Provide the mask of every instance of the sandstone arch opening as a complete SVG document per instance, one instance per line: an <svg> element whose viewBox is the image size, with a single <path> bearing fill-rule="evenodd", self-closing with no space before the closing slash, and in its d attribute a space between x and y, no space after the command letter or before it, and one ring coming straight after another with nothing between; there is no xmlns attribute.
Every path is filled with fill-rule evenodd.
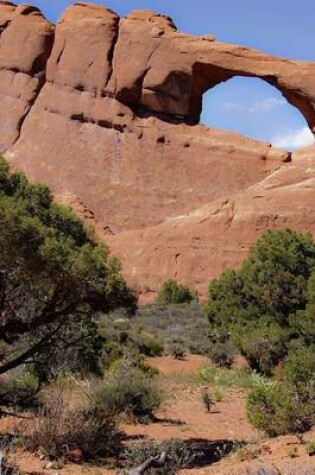
<svg viewBox="0 0 315 475"><path fill-rule="evenodd" d="M314 137L302 113L295 107L288 103L280 91L263 80L255 77L243 77L237 76L215 86L203 94L202 107L200 122L205 125L242 134L251 138L271 143L277 147L293 151L314 143Z"/></svg>

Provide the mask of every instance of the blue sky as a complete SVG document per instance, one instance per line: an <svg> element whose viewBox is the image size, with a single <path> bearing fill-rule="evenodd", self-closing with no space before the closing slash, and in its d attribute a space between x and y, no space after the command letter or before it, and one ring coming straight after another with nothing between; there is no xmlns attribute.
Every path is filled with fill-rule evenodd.
<svg viewBox="0 0 315 475"><path fill-rule="evenodd" d="M277 55L291 58L315 61L315 0L193 0L120 0L98 0L98 3L103 4L114 10L122 16L134 9L142 8L155 10L171 16L180 30L193 34L215 34L218 40L249 46ZM312 137L302 116L296 109L286 103L279 92L264 82L253 78L236 78L218 86L204 95L202 121L208 125L236 131L252 137L269 141L279 146L283 146L293 149L311 142ZM23 0L15 3L30 3L39 7L49 20L56 22L62 11L74 2L64 0Z"/></svg>

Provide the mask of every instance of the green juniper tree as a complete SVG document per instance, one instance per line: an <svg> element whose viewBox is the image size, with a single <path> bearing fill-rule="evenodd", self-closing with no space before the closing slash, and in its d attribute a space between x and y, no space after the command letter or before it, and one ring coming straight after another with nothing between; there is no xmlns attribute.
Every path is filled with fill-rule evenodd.
<svg viewBox="0 0 315 475"><path fill-rule="evenodd" d="M198 297L196 292L190 290L189 287L177 283L177 280L169 279L164 282L159 290L157 298L157 302L163 304L176 304L189 303L193 301L198 301Z"/></svg>
<svg viewBox="0 0 315 475"><path fill-rule="evenodd" d="M54 203L50 191L46 186L38 184L30 184L22 173L10 174L8 165L4 159L0 159L0 375L1 381L5 380L9 372L15 371L19 368L38 368L47 369L48 360L56 356L57 352L64 351L83 340L90 338L89 348L101 346L96 330L95 321L98 312L108 312L118 307L125 307L132 312L136 305L135 297L127 287L121 275L119 262L112 257L104 244L98 243L70 209ZM88 348L81 344L79 355L89 361ZM6 390L0 391L0 402L5 403L10 399Z"/></svg>
<svg viewBox="0 0 315 475"><path fill-rule="evenodd" d="M300 346L314 344L315 312L315 278L313 274L315 267L315 246L309 234L300 234L288 228L277 231L267 231L252 248L249 255L239 271L226 271L220 278L210 282L206 311L212 331L219 334L228 332L238 347L247 358L253 368L268 374L277 363L284 358L293 344Z"/></svg>

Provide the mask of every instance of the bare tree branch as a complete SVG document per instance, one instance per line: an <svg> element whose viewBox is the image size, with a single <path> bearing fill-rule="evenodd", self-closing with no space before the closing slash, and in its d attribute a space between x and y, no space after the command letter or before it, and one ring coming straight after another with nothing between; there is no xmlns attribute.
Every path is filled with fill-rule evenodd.
<svg viewBox="0 0 315 475"><path fill-rule="evenodd" d="M167 453L168 452L162 452L161 454L155 457L151 457L138 467L129 471L129 475L143 475L148 469L152 467L156 468L164 466L167 461L171 459L170 458Z"/></svg>

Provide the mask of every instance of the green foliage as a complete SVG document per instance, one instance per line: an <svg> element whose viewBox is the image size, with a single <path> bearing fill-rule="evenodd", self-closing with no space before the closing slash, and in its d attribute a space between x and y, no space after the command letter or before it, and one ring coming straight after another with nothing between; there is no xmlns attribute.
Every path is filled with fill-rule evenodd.
<svg viewBox="0 0 315 475"><path fill-rule="evenodd" d="M158 293L157 300L158 303L167 304L176 304L189 303L193 301L198 301L198 298L196 292L191 291L188 287L177 283L175 280L169 279L164 282L161 287Z"/></svg>
<svg viewBox="0 0 315 475"><path fill-rule="evenodd" d="M235 342L243 355L245 355L251 368L268 376L271 376L274 368L277 364L286 355L286 343L288 339L287 332L276 323L263 321L247 323L246 327L245 334L240 325L235 325L231 333Z"/></svg>
<svg viewBox="0 0 315 475"><path fill-rule="evenodd" d="M298 393L300 398L304 395L306 399L311 398L311 393L313 392L315 398L315 347L310 348L302 348L295 352L291 352L285 360L284 367L284 380L295 388Z"/></svg>
<svg viewBox="0 0 315 475"><path fill-rule="evenodd" d="M289 229L273 232L267 231L252 248L248 259L244 261L240 271L227 271L218 279L210 282L206 312L212 331L219 333L228 332L232 340L247 358L252 368L270 375L277 364L294 347L308 346L315 342L315 278L313 274L315 263L315 247L310 235L297 233Z"/></svg>
<svg viewBox="0 0 315 475"><path fill-rule="evenodd" d="M33 362L39 375L38 367L45 365L44 354L50 360L64 352L74 344L77 349L78 365L87 364L92 360L93 346L98 353L100 344L95 338L95 320L99 312L108 312L119 307L126 307L130 312L134 311L136 302L121 275L119 261L110 256L106 246L95 241L85 229L83 225L70 209L54 204L48 187L38 184L30 184L22 173L10 175L6 162L0 158L0 302L1 324L0 347L0 376L24 364Z"/></svg>
<svg viewBox="0 0 315 475"><path fill-rule="evenodd" d="M137 333L134 331L132 334L132 341L135 346L141 354L152 357L157 356L161 356L164 350L164 346L162 342L161 342L151 334L143 332L142 331Z"/></svg>
<svg viewBox="0 0 315 475"><path fill-rule="evenodd" d="M224 334L212 337L212 341L209 345L207 355L214 363L221 367L230 368L233 364L236 353L235 347L231 340L229 339L227 335Z"/></svg>
<svg viewBox="0 0 315 475"><path fill-rule="evenodd" d="M207 390L202 393L202 401L205 407L207 412L211 412L212 407L216 406L215 405L215 402L213 398L212 398Z"/></svg>
<svg viewBox="0 0 315 475"><path fill-rule="evenodd" d="M186 346L184 338L180 336L175 336L169 341L168 346L168 348L171 355L176 359L184 359L186 355Z"/></svg>
<svg viewBox="0 0 315 475"><path fill-rule="evenodd" d="M315 440L311 440L311 441L307 443L305 447L306 451L307 452L309 456L315 456Z"/></svg>
<svg viewBox="0 0 315 475"><path fill-rule="evenodd" d="M6 407L8 409L15 411L20 409L36 407L38 404L38 394L40 387L39 379L32 373L23 371L20 368L15 371L1 377L0 382L0 397L1 405Z"/></svg>
<svg viewBox="0 0 315 475"><path fill-rule="evenodd" d="M132 319L128 317L123 309L118 309L106 315L102 314L99 319L99 331L105 342L103 356L103 365L108 368L114 360L120 358L126 349L130 351L138 352L146 356L158 356L164 353L171 353L172 341L178 339L181 347L180 356L184 355L187 351L205 355L209 344L208 335L208 322L199 303L194 302L189 304L179 304L175 305L159 304L140 305Z"/></svg>
<svg viewBox="0 0 315 475"><path fill-rule="evenodd" d="M128 360L123 360L107 378L104 384L100 385L95 392L93 399L93 404L98 411L105 411L106 414L113 414L123 413L140 423L146 423L154 418L154 411L157 410L161 403L161 396L159 391L152 380L152 376L148 375L138 368L134 367L132 363Z"/></svg>
<svg viewBox="0 0 315 475"><path fill-rule="evenodd" d="M314 408L315 399L309 399L301 398L295 388L288 384L282 384L278 382L270 384L258 386L249 393L247 401L247 412L250 422L259 429L263 430L271 437L296 432L303 432L309 429L315 421Z"/></svg>
<svg viewBox="0 0 315 475"><path fill-rule="evenodd" d="M252 372L247 369L234 369L220 368L213 366L203 368L200 372L200 376L201 380L206 382L215 387L221 390L227 389L232 387L236 387L248 389L251 389L259 385L265 384L266 381L264 377L254 372Z"/></svg>

